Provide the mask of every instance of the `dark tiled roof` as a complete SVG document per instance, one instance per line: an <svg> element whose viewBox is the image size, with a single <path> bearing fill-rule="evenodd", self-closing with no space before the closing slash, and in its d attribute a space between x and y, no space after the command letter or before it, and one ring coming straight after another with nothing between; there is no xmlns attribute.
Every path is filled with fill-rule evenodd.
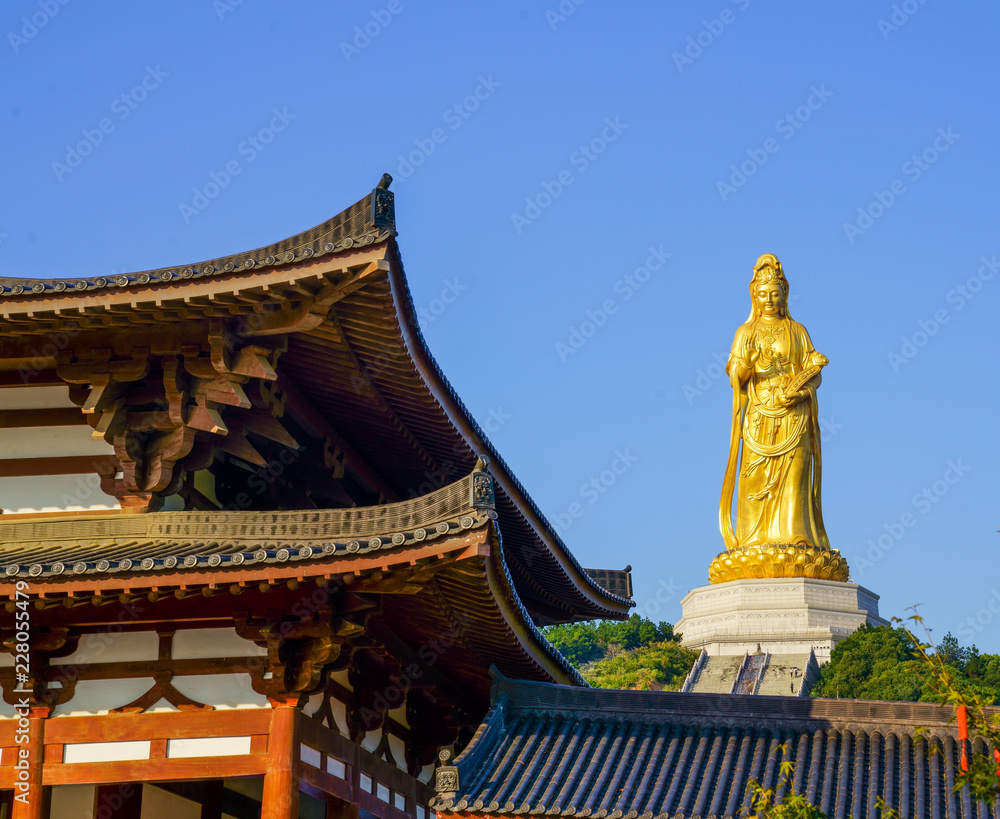
<svg viewBox="0 0 1000 819"><path fill-rule="evenodd" d="M981 819L992 815L984 804L973 804L967 792L952 793L959 749L948 712L935 705L838 700L581 689L500 679L494 682L493 707L470 744L452 766L439 767L433 808L443 813L621 818L746 816L748 782L755 778L766 787L777 786L780 763L787 758L796 764L792 786L831 817L876 818L875 800L880 796L904 816L940 819ZM927 729L927 739L916 736L917 725Z"/></svg>
<svg viewBox="0 0 1000 819"><path fill-rule="evenodd" d="M0 581L67 575L234 568L256 564L311 561L366 554L380 550L407 547L466 530L480 527L497 517L493 507L492 479L486 472L478 472L434 492L412 500L378 506L329 510L262 512L160 512L138 515L113 515L79 519L59 518L43 520L0 522Z"/></svg>
<svg viewBox="0 0 1000 819"><path fill-rule="evenodd" d="M273 244L254 250L198 263L107 277L28 279L0 277L0 297L44 297L56 294L93 291L108 288L142 287L253 270L257 271L290 263L310 260L383 241L396 233L393 193L377 187L370 194L339 214L314 228Z"/></svg>
<svg viewBox="0 0 1000 819"><path fill-rule="evenodd" d="M630 566L623 570L593 569L584 569L584 571L593 582L610 593L624 599L631 600L632 595L631 568Z"/></svg>

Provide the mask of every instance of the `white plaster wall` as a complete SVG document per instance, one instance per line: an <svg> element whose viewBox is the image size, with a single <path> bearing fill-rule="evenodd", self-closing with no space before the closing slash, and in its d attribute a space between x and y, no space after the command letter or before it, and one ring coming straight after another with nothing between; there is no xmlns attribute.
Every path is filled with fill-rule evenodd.
<svg viewBox="0 0 1000 819"><path fill-rule="evenodd" d="M405 755L405 745L401 739L389 733L388 738L389 749L395 762L396 766L405 772L407 769L407 765Z"/></svg>
<svg viewBox="0 0 1000 819"><path fill-rule="evenodd" d="M114 455L114 448L101 438L93 439L90 424L79 425L22 427L6 429L0 440L0 459Z"/></svg>
<svg viewBox="0 0 1000 819"><path fill-rule="evenodd" d="M361 745L364 749L374 753L381 741L382 731L380 730L366 732L362 740Z"/></svg>
<svg viewBox="0 0 1000 819"><path fill-rule="evenodd" d="M348 670L344 669L337 671L332 671L329 673L329 677L337 682L348 690L353 692L353 687L350 683Z"/></svg>
<svg viewBox="0 0 1000 819"><path fill-rule="evenodd" d="M349 735L347 723L347 708L345 704L335 698L331 698L331 711L337 729L344 737Z"/></svg>
<svg viewBox="0 0 1000 819"><path fill-rule="evenodd" d="M195 701L212 705L221 710L256 708L269 708L267 698L253 690L250 676L245 673L231 674L178 676L173 678L172 683L176 690Z"/></svg>
<svg viewBox="0 0 1000 819"><path fill-rule="evenodd" d="M406 718L406 712L405 705L397 708L389 710L387 713L392 720L405 728L409 729L410 726Z"/></svg>
<svg viewBox="0 0 1000 819"><path fill-rule="evenodd" d="M52 666L65 665L87 666L98 663L156 660L158 656L158 637L155 632L150 631L122 632L116 633L107 632L82 635L80 639L77 651L67 657L52 659Z"/></svg>
<svg viewBox="0 0 1000 819"><path fill-rule="evenodd" d="M168 740L167 747L167 758L186 758L228 756L241 756L251 754L251 736L246 736L186 738Z"/></svg>
<svg viewBox="0 0 1000 819"><path fill-rule="evenodd" d="M56 707L54 717L87 715L88 714L105 714L111 709L123 706L137 699L149 690L156 683L152 678L137 678L135 679L100 680L85 680L77 683L73 697L69 702Z"/></svg>
<svg viewBox="0 0 1000 819"><path fill-rule="evenodd" d="M0 388L0 409L8 410L19 409L44 409L76 406L69 398L69 385L62 384L53 386L39 387L10 387Z"/></svg>
<svg viewBox="0 0 1000 819"><path fill-rule="evenodd" d="M63 748L63 764L71 764L93 762L103 762L145 760L149 759L151 740L133 740L131 741L118 741L66 744Z"/></svg>
<svg viewBox="0 0 1000 819"><path fill-rule="evenodd" d="M102 491L99 484L99 476L95 473L46 476L0 477L0 508L7 514L27 514L66 511L96 511L118 509L119 505L117 501Z"/></svg>
<svg viewBox="0 0 1000 819"><path fill-rule="evenodd" d="M310 696L303 705L302 710L305 715L312 717L322 704L323 698L322 692Z"/></svg>
<svg viewBox="0 0 1000 819"><path fill-rule="evenodd" d="M173 637L173 650L172 655L174 659L195 659L249 656L265 656L268 650L240 637L234 628L221 628L189 629L178 630Z"/></svg>

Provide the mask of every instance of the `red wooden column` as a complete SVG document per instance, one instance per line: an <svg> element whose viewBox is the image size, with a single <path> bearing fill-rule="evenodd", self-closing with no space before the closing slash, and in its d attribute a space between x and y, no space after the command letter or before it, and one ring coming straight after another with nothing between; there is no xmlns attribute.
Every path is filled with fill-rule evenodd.
<svg viewBox="0 0 1000 819"><path fill-rule="evenodd" d="M31 706L28 718L28 742L16 745L18 756L15 766L24 764L25 768L16 768L17 772L13 804L12 819L49 819L48 803L43 792L43 768L45 719L50 715L52 709L44 706ZM27 790L17 786L23 783L27 783ZM26 771L26 778L20 778L22 770Z"/></svg>
<svg viewBox="0 0 1000 819"><path fill-rule="evenodd" d="M284 701L271 701L273 706L268 743L268 769L264 779L261 819L298 819L299 797L298 765L299 751L299 713L294 700Z"/></svg>

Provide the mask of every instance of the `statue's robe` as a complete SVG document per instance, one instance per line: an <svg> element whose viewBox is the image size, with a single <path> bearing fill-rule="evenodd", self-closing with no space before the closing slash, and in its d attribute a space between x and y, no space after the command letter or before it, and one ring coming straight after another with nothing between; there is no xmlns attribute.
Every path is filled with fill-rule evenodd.
<svg viewBox="0 0 1000 819"><path fill-rule="evenodd" d="M774 340L772 356L760 355L746 381L740 385L736 372L748 342L752 347L759 332L756 320L748 322L737 329L727 367L734 390L734 406L729 459L720 512L723 519L731 519L732 491L736 488L736 526L734 538L727 538L728 548L774 544L792 544L831 548L823 523L820 498L821 482L820 434L815 391L821 378L817 375L801 390L807 397L785 408L778 401L789 381L819 359L804 326L790 319L782 320L786 331Z"/></svg>

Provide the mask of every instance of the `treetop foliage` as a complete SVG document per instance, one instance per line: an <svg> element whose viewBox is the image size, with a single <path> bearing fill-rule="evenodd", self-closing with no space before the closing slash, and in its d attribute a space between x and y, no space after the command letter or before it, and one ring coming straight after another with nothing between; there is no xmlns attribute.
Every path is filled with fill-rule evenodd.
<svg viewBox="0 0 1000 819"><path fill-rule="evenodd" d="M542 631L546 638L572 663L576 666L604 658L607 654L628 651L656 642L676 640L671 623L661 622L657 624L634 613L628 620L623 622L605 621L593 621L545 627Z"/></svg>
<svg viewBox="0 0 1000 819"><path fill-rule="evenodd" d="M812 694L818 696L880 700L935 702L939 699L932 679L928 676L926 663L921 661L920 648L906 629L887 626L872 626L865 624L833 649L830 662L822 668L820 681L813 687ZM949 671L957 687L970 693L974 692L990 703L1000 704L1000 655L981 654L975 646L963 647L950 633L941 640L934 653Z"/></svg>
<svg viewBox="0 0 1000 819"><path fill-rule="evenodd" d="M547 639L580 670L585 679L594 687L605 688L659 690L678 690L699 653L682 647L670 624L665 622L655 623L634 613L626 622L596 621L546 627L543 631Z"/></svg>

